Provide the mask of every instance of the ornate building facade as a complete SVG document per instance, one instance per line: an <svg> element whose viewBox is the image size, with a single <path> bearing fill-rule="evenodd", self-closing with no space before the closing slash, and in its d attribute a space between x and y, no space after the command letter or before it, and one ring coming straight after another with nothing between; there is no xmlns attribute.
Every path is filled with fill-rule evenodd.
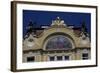
<svg viewBox="0 0 100 73"><path fill-rule="evenodd" d="M52 21L52 24L49 26L44 26L40 28L37 29L33 27L31 21L28 27L27 28L28 30L23 40L23 62L37 62L54 61L62 61L67 60L65 61L74 60L86 60L91 58L91 49L90 45L91 46L89 34L86 32L86 28L84 24L85 23L83 23L81 28L76 28L73 26L69 26L66 24L65 24L64 20L61 20L58 16L57 19Z"/></svg>

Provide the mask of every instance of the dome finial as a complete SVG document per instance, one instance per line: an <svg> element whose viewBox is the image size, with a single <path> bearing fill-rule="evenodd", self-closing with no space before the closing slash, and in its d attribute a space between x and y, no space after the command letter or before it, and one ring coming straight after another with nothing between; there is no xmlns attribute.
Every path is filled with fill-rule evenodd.
<svg viewBox="0 0 100 73"><path fill-rule="evenodd" d="M66 26L64 23L64 20L61 20L59 16L58 15L54 21L52 21L52 25L56 25L57 26L61 25Z"/></svg>
<svg viewBox="0 0 100 73"><path fill-rule="evenodd" d="M60 18L61 17L57 17L58 21Z"/></svg>

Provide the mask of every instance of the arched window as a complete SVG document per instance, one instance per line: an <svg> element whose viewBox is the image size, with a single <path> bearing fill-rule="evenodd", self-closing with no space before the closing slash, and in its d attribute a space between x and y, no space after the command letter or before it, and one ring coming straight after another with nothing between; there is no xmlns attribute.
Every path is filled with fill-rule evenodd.
<svg viewBox="0 0 100 73"><path fill-rule="evenodd" d="M53 36L50 38L49 39L47 42L46 47L46 49L51 49L51 50L55 49L59 49L59 50L63 49L68 50L66 49L71 49L72 47L72 43L70 39L66 36L62 35L55 35L57 36Z"/></svg>

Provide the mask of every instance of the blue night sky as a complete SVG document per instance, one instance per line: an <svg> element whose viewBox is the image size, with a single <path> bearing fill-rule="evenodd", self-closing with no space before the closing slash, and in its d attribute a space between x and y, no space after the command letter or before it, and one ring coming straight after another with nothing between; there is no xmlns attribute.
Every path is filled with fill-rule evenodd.
<svg viewBox="0 0 100 73"><path fill-rule="evenodd" d="M90 29L91 25L91 14L89 13L83 13L69 12L62 12L48 11L43 11L29 10L23 10L23 34L27 33L26 32L26 28L31 20L34 24L34 22L37 23L33 26L36 28L38 28L43 25L49 25L47 26L51 25L53 19L54 21L58 16L62 19L63 19L66 24L70 25L74 25L76 27L80 27L82 22L84 21L86 25L88 33L90 33L91 27Z"/></svg>

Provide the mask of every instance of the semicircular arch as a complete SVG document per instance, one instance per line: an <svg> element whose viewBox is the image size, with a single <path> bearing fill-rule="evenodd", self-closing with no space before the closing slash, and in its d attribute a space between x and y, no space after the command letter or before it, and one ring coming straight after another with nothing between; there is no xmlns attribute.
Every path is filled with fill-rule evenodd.
<svg viewBox="0 0 100 73"><path fill-rule="evenodd" d="M47 36L44 40L43 45L43 49L46 50L46 49L49 50L48 48L51 48L49 47L53 48L54 46L55 50L58 48L58 49L61 48L64 50L73 49L75 48L74 39L69 35L65 33L57 32L58 33L53 33ZM58 39L58 40L57 41L57 39ZM52 42L53 41L55 42ZM51 43L51 44L50 45L50 43ZM57 46L58 47L56 47L56 46Z"/></svg>

